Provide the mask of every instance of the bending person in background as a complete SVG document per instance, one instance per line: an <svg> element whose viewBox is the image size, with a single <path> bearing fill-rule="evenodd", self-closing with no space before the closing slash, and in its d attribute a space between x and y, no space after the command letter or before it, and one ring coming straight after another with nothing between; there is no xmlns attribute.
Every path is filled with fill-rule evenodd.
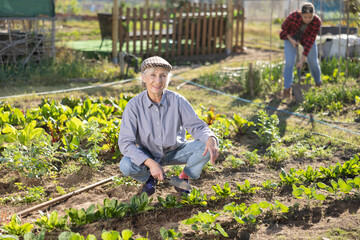
<svg viewBox="0 0 360 240"><path fill-rule="evenodd" d="M141 83L146 89L128 102L123 113L118 142L121 151L124 156L121 160L119 165L121 171L124 175L129 176L145 184L141 191L151 195L155 192L157 180L163 181L165 173L162 166L184 164L185 166L179 177L188 183L189 179L198 179L204 166L209 160L214 164L219 154L217 146L218 142L214 134L209 128L206 123L200 120L188 101L184 97L179 94L166 89L170 80L172 67L165 59L155 56L144 60L141 65ZM195 141L185 141L186 130L194 137ZM175 188L181 194L190 192L183 189Z"/></svg>
<svg viewBox="0 0 360 240"><path fill-rule="evenodd" d="M284 97L290 97L291 91L291 87L293 80L293 68L295 64L298 45L301 44L304 50L296 67L301 69L306 58L317 87L321 87L321 72L318 59L318 53L317 46L315 41L321 25L321 19L313 12L316 12L312 3L304 3L301 8L301 11L296 11L290 14L281 25L282 30L280 33L280 37L284 42L285 63L284 74Z"/></svg>

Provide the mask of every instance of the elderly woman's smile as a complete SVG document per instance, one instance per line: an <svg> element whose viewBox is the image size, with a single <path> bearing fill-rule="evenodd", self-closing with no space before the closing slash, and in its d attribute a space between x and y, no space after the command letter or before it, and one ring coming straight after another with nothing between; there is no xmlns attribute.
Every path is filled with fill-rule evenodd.
<svg viewBox="0 0 360 240"><path fill-rule="evenodd" d="M151 100L157 103L160 97L160 100L163 93L163 90L167 87L168 79L168 72L166 69L159 67L155 68L150 68L146 70L142 77L144 83L148 92L148 94Z"/></svg>

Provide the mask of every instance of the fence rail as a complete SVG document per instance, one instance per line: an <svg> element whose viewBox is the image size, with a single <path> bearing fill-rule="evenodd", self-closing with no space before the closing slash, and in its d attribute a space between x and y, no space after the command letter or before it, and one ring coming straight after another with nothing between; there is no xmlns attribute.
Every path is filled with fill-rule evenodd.
<svg viewBox="0 0 360 240"><path fill-rule="evenodd" d="M242 6L236 6L231 10L221 5L215 4L187 4L185 7L169 9L155 9L133 8L119 9L119 44L121 51L143 57L154 55L158 55L171 59L182 57L198 56L212 54L220 54L225 52L227 36L232 38L232 51L243 51L244 10ZM111 23L112 21L111 14L98 14L102 39L111 38L112 34ZM228 20L229 14L233 14L233 20L230 24Z"/></svg>

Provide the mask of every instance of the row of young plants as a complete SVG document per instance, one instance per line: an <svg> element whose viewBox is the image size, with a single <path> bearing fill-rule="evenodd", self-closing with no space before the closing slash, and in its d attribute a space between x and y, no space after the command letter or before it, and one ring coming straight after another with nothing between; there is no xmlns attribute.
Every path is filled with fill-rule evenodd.
<svg viewBox="0 0 360 240"><path fill-rule="evenodd" d="M288 175L283 169L280 174L281 184L285 185L292 185L293 189L293 196L297 198L302 198L305 196L310 207L310 200L317 200L324 201L326 196L317 192L316 186L327 191L332 194L337 198L342 194L347 194L356 189L359 197L360 195L360 178L358 174L360 170L359 160L359 156L355 156L343 164L337 164L328 168L321 168L321 172L326 172L325 178L321 178L320 172L315 171L309 166L306 171L291 169ZM77 210L71 208L67 210L65 216L59 217L57 212L55 211L47 215L43 214L41 218L34 223L43 230L51 231L56 230L70 230L70 227L79 226L104 219L113 218L120 218L129 214L132 215L155 208L149 205L152 201L144 192L141 196L135 196L131 199L129 204L123 202L119 203L116 199L105 199L103 205L98 204L96 211L93 203L87 210L83 209ZM225 212L230 212L235 220L239 223L243 224L256 222L256 217L261 214L267 209L274 213L278 212L285 213L290 212L288 207L275 200L274 204L265 201L252 204L248 207L243 203L239 205L233 202L223 207ZM280 185L268 180L262 183L263 187L251 186L249 182L245 180L244 184L237 183L237 192L233 192L227 182L222 188L218 185L211 186L216 194L209 198L214 201L227 198L233 198L238 199L247 195L248 196L261 189L267 191L273 191ZM190 225L193 230L208 234L220 234L227 236L226 231L215 220L221 214L208 211L206 213L200 212L189 219L184 220L182 223L186 225ZM201 193L201 190L193 189L189 195L183 195L179 203L176 196L169 195L164 199L159 196L158 200L162 207L167 208L181 207L184 205L196 205L207 206L207 195ZM10 234L21 234L31 229L29 223L22 226L14 220L17 216L12 216L12 223L3 227ZM318 181L320 179L328 179L331 175L330 186ZM355 176L355 178L346 180L346 182L340 178L345 176ZM303 185L295 186L305 182L311 185L307 187ZM68 217L70 221L70 225L68 226ZM337 182L332 179L338 179ZM167 231L163 229L163 233ZM170 232L175 231L171 229Z"/></svg>
<svg viewBox="0 0 360 240"><path fill-rule="evenodd" d="M80 159L80 162L93 167L98 167L102 164L98 156L102 152L112 152L114 157L118 157L120 154L117 143L117 138L120 126L122 112L127 102L132 96L127 96L121 95L119 99L106 99L100 98L95 100L88 98L84 100L73 98L63 98L60 102L43 99L42 103L36 108L25 111L17 108L12 108L8 103L3 103L0 108L0 131L1 129L0 142L2 154L0 162L4 164L11 169L18 171L22 174L29 177L39 177L44 175L48 175L51 171L59 171L57 166L61 166L64 162L70 159Z"/></svg>
<svg viewBox="0 0 360 240"><path fill-rule="evenodd" d="M280 175L281 182L285 185L301 184L314 182L321 181L328 181L334 179L350 177L358 176L360 173L360 163L358 155L354 155L350 160L346 161L342 164L337 162L334 166L324 167L320 165L319 170L314 169L309 165L306 170L301 169L297 170L291 168L288 173L282 168Z"/></svg>
<svg viewBox="0 0 360 240"><path fill-rule="evenodd" d="M243 92L248 95L251 95L250 82L250 78L252 82L252 93L256 96L265 91L274 93L282 89L282 81L278 81L283 78L283 70L284 62L276 62L270 65L270 64L262 62L256 62L251 69L246 66L243 66L234 71L207 73L201 75L197 80L199 83L210 87L218 89L230 84L234 84L243 86ZM322 74L321 78L324 84L342 84L346 82L345 75L346 62L343 58L340 62L340 71L339 68L339 62L337 58L331 58L321 62L321 66ZM360 76L360 66L357 60L348 61L348 77L356 79ZM305 73L305 82L308 84L314 81L310 73ZM297 78L297 72L294 68L294 78Z"/></svg>
<svg viewBox="0 0 360 240"><path fill-rule="evenodd" d="M358 104L360 95L360 88L357 86L359 85L345 86L330 85L320 90L315 88L310 89L308 92L304 93L303 111L308 113L315 112L328 111L331 113L338 113L343 110L345 105L355 104L358 108Z"/></svg>

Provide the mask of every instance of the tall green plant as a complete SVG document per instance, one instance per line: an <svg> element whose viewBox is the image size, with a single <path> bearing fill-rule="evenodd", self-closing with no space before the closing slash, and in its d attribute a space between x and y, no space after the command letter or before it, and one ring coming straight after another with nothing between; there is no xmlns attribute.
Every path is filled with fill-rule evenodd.
<svg viewBox="0 0 360 240"><path fill-rule="evenodd" d="M280 123L279 122L278 116L274 114L270 116L263 110L260 110L257 115L258 121L257 125L257 129L253 132L260 138L262 144L266 145L267 146L271 144L271 143L280 139L280 135L279 128L276 126Z"/></svg>

